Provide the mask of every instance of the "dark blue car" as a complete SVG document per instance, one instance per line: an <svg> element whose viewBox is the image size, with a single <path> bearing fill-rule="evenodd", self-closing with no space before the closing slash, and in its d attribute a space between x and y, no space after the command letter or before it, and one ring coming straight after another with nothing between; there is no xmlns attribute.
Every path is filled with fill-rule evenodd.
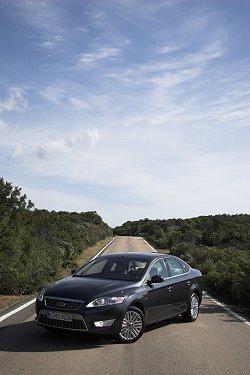
<svg viewBox="0 0 250 375"><path fill-rule="evenodd" d="M82 331L90 333L105 334L112 334L119 342L128 343L134 342L140 338L144 331L145 326L181 314L184 321L192 322L197 319L202 298L202 275L200 271L192 268L182 260L174 256L155 253L128 252L105 255L98 257L77 270L72 271L72 275L59 281L39 293L36 302L36 322L51 331L61 329Z"/></svg>

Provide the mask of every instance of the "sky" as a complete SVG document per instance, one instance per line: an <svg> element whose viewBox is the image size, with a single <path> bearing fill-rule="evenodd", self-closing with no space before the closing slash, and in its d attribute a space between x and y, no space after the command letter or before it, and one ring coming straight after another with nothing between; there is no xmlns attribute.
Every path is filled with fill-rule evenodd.
<svg viewBox="0 0 250 375"><path fill-rule="evenodd" d="M36 208L60 211L96 211L110 226L115 227L129 220L151 219L186 218L206 215L250 213L250 78L249 70L250 0L23 0L0 0L0 176L19 188L34 202Z"/></svg>

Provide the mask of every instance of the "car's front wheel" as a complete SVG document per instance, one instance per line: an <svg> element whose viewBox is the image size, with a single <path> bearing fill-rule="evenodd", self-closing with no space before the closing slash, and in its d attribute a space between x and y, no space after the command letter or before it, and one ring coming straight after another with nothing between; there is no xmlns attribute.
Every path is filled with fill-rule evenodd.
<svg viewBox="0 0 250 375"><path fill-rule="evenodd" d="M123 319L122 324L122 326L120 332L115 336L116 340L122 343L132 343L138 340L142 335L144 331L145 325L145 319L144 315L141 310L134 306L131 306L126 312Z"/></svg>
<svg viewBox="0 0 250 375"><path fill-rule="evenodd" d="M183 313L182 316L183 321L188 322L192 322L196 320L198 316L199 312L199 298L197 294L195 293L193 293L190 298L189 306L186 312Z"/></svg>

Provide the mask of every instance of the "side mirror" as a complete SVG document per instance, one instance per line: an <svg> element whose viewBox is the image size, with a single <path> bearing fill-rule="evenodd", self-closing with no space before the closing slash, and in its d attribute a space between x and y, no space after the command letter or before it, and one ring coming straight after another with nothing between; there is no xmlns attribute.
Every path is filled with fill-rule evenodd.
<svg viewBox="0 0 250 375"><path fill-rule="evenodd" d="M153 275L155 276L152 276L151 280L148 280L147 283L151 288L152 284L156 283L160 283L164 281L164 280L161 276L157 275Z"/></svg>
<svg viewBox="0 0 250 375"><path fill-rule="evenodd" d="M71 275L73 275L77 270L77 268L73 268L72 270L71 268Z"/></svg>

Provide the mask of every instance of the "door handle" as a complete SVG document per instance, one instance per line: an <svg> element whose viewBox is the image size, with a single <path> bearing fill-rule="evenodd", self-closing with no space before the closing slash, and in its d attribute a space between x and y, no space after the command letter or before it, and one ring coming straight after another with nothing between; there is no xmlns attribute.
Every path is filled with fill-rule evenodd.
<svg viewBox="0 0 250 375"><path fill-rule="evenodd" d="M192 281L188 281L186 282L189 287L191 283L191 282Z"/></svg>
<svg viewBox="0 0 250 375"><path fill-rule="evenodd" d="M172 287L169 287L167 288L170 293L172 291Z"/></svg>

